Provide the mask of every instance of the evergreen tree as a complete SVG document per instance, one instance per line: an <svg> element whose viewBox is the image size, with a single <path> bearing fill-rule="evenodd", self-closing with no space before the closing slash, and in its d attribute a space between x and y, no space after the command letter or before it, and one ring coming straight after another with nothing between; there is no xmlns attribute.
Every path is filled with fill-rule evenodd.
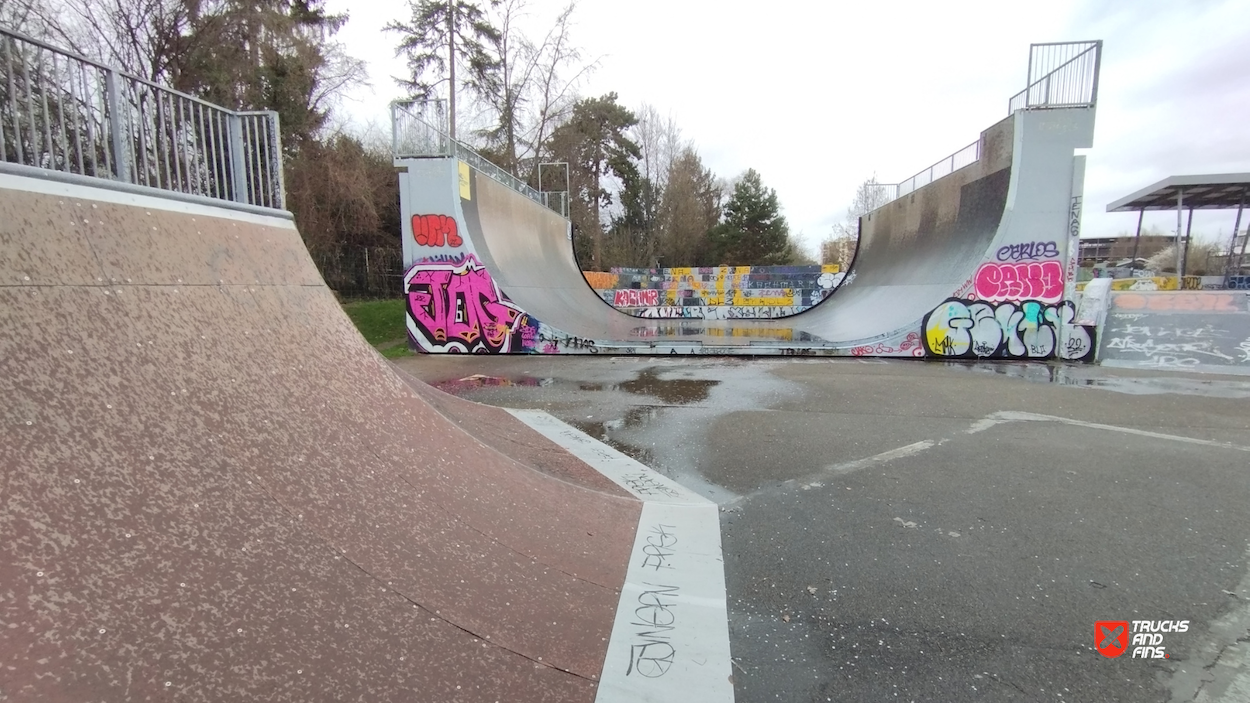
<svg viewBox="0 0 1250 703"><path fill-rule="evenodd" d="M364 75L363 63L345 56L332 38L348 19L346 14L330 14L325 8L325 0L226 0L208 7L204 14L191 13L192 34L184 65L173 73L175 87L215 103L237 110L271 109L279 113L284 149L292 155L322 129L328 116L327 94Z"/></svg>
<svg viewBox="0 0 1250 703"><path fill-rule="evenodd" d="M410 77L395 80L414 98L427 99L434 95L436 86L448 82L450 130L453 139L456 135L456 64L461 63L467 69L460 80L461 85L482 95L495 92L499 77L500 61L497 53L503 35L489 21L479 3L468 0L409 0L411 18L408 23L393 21L384 28L402 36L395 54L406 56ZM500 0L488 0L491 6L497 5ZM454 53L455 61L447 60Z"/></svg>
<svg viewBox="0 0 1250 703"><path fill-rule="evenodd" d="M724 221L713 230L710 237L718 263L738 265L774 265L784 263L795 255L789 240L788 224L782 215L775 190L763 186L759 173L750 168L737 183L725 208Z"/></svg>
<svg viewBox="0 0 1250 703"><path fill-rule="evenodd" d="M603 270L607 265L603 259L603 239L602 210L613 203L612 191L608 187L610 178L617 178L625 189L640 182L635 160L640 156L639 146L627 136L627 132L637 121L631 111L617 103L617 93L610 93L601 97L580 100L574 106L570 119L553 132L551 146L554 159L568 163L570 172L570 215L576 236L574 242L581 265L587 270Z"/></svg>

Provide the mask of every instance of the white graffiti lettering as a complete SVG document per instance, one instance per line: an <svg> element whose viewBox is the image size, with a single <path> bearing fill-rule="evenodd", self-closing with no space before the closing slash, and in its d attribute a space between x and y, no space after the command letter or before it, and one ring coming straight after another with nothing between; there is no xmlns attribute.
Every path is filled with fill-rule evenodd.
<svg viewBox="0 0 1250 703"><path fill-rule="evenodd" d="M1055 356L1072 360L1089 360L1095 351L1093 328L1069 324L1075 318L1075 308L1069 300L1053 304L1032 300L995 303L950 299L928 314L923 323L923 342L927 353L933 356L963 358L1049 358Z"/></svg>

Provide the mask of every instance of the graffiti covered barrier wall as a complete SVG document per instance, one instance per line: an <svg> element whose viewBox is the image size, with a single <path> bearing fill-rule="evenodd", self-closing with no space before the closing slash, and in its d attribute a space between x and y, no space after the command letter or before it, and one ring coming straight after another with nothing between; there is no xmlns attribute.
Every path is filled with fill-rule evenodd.
<svg viewBox="0 0 1250 703"><path fill-rule="evenodd" d="M412 267L405 277L405 285L409 334L422 351L434 353L490 353L534 351L539 329L520 308L512 304L500 291L480 261L470 253L453 262L444 264L420 262Z"/></svg>
<svg viewBox="0 0 1250 703"><path fill-rule="evenodd" d="M1107 317L1101 353L1102 362L1110 366L1154 369L1193 370L1215 367L1222 373L1250 373L1250 294L1236 291L1213 292L1201 291L1178 291L1174 292L1119 292L1112 295L1112 308Z"/></svg>
<svg viewBox="0 0 1250 703"><path fill-rule="evenodd" d="M1057 356L1069 360L1092 360L1095 349L1092 331L1086 327L1071 324L1075 317L1075 307L1070 301L1048 302L1036 300L992 302L952 298L929 314L924 321L923 344L928 355L945 358L963 358L1044 359Z"/></svg>

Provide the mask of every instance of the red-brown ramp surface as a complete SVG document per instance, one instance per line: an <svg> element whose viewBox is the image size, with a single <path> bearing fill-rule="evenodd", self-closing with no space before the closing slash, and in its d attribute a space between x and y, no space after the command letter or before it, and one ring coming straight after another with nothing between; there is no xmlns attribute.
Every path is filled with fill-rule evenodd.
<svg viewBox="0 0 1250 703"><path fill-rule="evenodd" d="M553 446L501 412L473 416L494 429L489 447L436 409L365 344L325 287L289 219L0 172L0 593L0 699L62 701L219 700L584 701L594 697L641 504L566 459L549 475L509 456L553 455Z"/></svg>

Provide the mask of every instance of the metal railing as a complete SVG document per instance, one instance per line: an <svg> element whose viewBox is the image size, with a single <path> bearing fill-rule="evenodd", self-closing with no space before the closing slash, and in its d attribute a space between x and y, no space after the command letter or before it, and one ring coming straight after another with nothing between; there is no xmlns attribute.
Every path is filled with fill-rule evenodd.
<svg viewBox="0 0 1250 703"><path fill-rule="evenodd" d="M569 195L567 191L542 191L543 204L549 208L567 219L569 216Z"/></svg>
<svg viewBox="0 0 1250 703"><path fill-rule="evenodd" d="M1041 108L1058 108L1092 106L1096 103L1098 86L1102 41L1097 41L1061 43L1032 44L1030 54L1029 82L1026 88L1009 100L1009 115L1020 109Z"/></svg>
<svg viewBox="0 0 1250 703"><path fill-rule="evenodd" d="M1009 115L1021 109L1090 107L1096 103L1100 65L1102 41L1091 41L1031 44L1027 87L1009 100ZM897 184L875 184L875 188L886 195L884 205L980 159L980 139L911 177Z"/></svg>
<svg viewBox="0 0 1250 703"><path fill-rule="evenodd" d="M278 115L270 111L234 112L4 28L0 30L0 161L123 182L209 198L277 209L286 208Z"/></svg>
<svg viewBox="0 0 1250 703"><path fill-rule="evenodd" d="M394 158L454 157L467 163L475 169L530 199L567 217L568 193L563 191L541 192L492 162L465 144L447 135L445 100L428 100L396 101L391 103L392 131L392 149Z"/></svg>
<svg viewBox="0 0 1250 703"><path fill-rule="evenodd" d="M904 196L930 183L959 169L976 162L980 158L979 149L980 141L978 140L948 156L913 176L897 184L894 198Z"/></svg>

